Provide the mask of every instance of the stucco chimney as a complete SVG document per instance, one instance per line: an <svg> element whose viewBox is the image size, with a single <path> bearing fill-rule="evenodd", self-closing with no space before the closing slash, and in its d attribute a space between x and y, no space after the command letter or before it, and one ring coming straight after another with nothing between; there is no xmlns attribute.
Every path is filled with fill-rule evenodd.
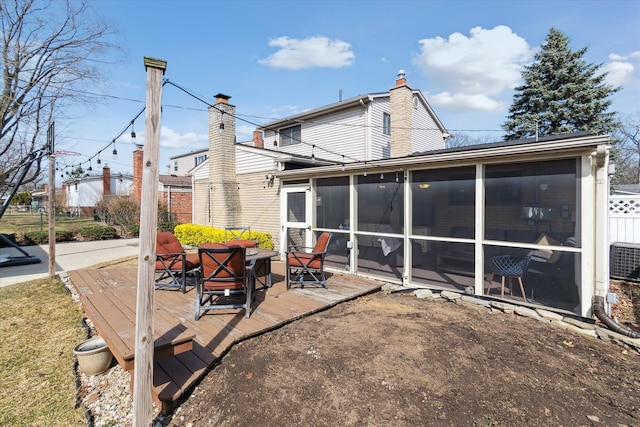
<svg viewBox="0 0 640 427"><path fill-rule="evenodd" d="M141 201L142 182L143 164L143 160L144 154L142 145L136 145L136 148L133 153L133 195L135 200Z"/></svg>
<svg viewBox="0 0 640 427"><path fill-rule="evenodd" d="M396 82L396 86L390 89L390 119L391 123L390 148L390 157L394 158L406 156L412 154L412 134L413 112L413 90L407 85L404 70L399 70Z"/></svg>
<svg viewBox="0 0 640 427"><path fill-rule="evenodd" d="M230 96L220 94L216 96L216 104L209 108L208 116L209 124L209 193L207 211L210 212L209 225L220 228L235 226L241 223L241 208L236 171L235 130L236 125L235 118L235 106L228 103Z"/></svg>
<svg viewBox="0 0 640 427"><path fill-rule="evenodd" d="M111 193L111 184L110 167L106 164L103 168L103 197L109 196Z"/></svg>
<svg viewBox="0 0 640 427"><path fill-rule="evenodd" d="M254 130L253 135L253 143L254 147L260 148L264 148L264 144L262 131L258 130Z"/></svg>

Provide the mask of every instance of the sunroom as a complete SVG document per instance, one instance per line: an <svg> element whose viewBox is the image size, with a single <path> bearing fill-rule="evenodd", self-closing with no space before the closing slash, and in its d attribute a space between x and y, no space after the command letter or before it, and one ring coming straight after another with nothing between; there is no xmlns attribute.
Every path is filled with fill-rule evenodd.
<svg viewBox="0 0 640 427"><path fill-rule="evenodd" d="M399 158L279 172L281 185L282 252L290 245L311 246L316 236L325 231L333 233L326 264L331 270L372 277L406 286L465 292L525 305L538 306L590 317L592 298L608 293L608 238L609 137L586 134L572 134L529 140L509 141L421 153Z"/></svg>

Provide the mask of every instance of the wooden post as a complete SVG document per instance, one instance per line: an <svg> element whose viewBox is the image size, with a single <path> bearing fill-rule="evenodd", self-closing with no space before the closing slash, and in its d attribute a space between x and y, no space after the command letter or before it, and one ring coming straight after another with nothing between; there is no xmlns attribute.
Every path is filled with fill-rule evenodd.
<svg viewBox="0 0 640 427"><path fill-rule="evenodd" d="M154 299L154 281L157 223L158 189L159 174L158 169L162 83L162 77L166 68L166 61L145 57L144 62L147 74L145 124L140 221L140 246L138 268L134 370L133 426L151 426L152 418L153 355L154 350L153 323Z"/></svg>
<svg viewBox="0 0 640 427"><path fill-rule="evenodd" d="M49 170L48 181L48 220L49 254L49 264L48 266L49 278L55 277L55 250L56 246L55 219L55 156L52 152L49 156L49 161L48 166Z"/></svg>

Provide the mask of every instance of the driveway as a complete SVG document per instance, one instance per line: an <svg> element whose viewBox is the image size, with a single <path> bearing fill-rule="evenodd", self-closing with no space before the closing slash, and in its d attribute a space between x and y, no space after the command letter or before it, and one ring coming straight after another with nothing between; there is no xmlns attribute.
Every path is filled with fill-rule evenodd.
<svg viewBox="0 0 640 427"><path fill-rule="evenodd" d="M82 242L67 242L55 244L55 266L56 274L67 271L86 268L96 264L131 256L138 255L139 251L139 238L133 239L124 239ZM49 249L48 245L29 246L21 247L30 255L39 258L42 262L35 264L6 267L0 266L0 287L36 279L48 277L49 265ZM20 252L11 246L10 248L0 248L0 255L8 254L10 256L23 256Z"/></svg>

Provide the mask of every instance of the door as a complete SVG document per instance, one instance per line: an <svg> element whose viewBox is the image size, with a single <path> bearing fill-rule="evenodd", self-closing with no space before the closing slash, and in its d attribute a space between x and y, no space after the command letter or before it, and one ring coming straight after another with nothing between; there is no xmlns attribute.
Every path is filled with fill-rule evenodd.
<svg viewBox="0 0 640 427"><path fill-rule="evenodd" d="M282 220L281 251L283 253L293 245L297 246L308 247L312 245L311 218L312 207L311 204L311 189L309 184L288 187L285 185L282 190L281 197L281 216Z"/></svg>

